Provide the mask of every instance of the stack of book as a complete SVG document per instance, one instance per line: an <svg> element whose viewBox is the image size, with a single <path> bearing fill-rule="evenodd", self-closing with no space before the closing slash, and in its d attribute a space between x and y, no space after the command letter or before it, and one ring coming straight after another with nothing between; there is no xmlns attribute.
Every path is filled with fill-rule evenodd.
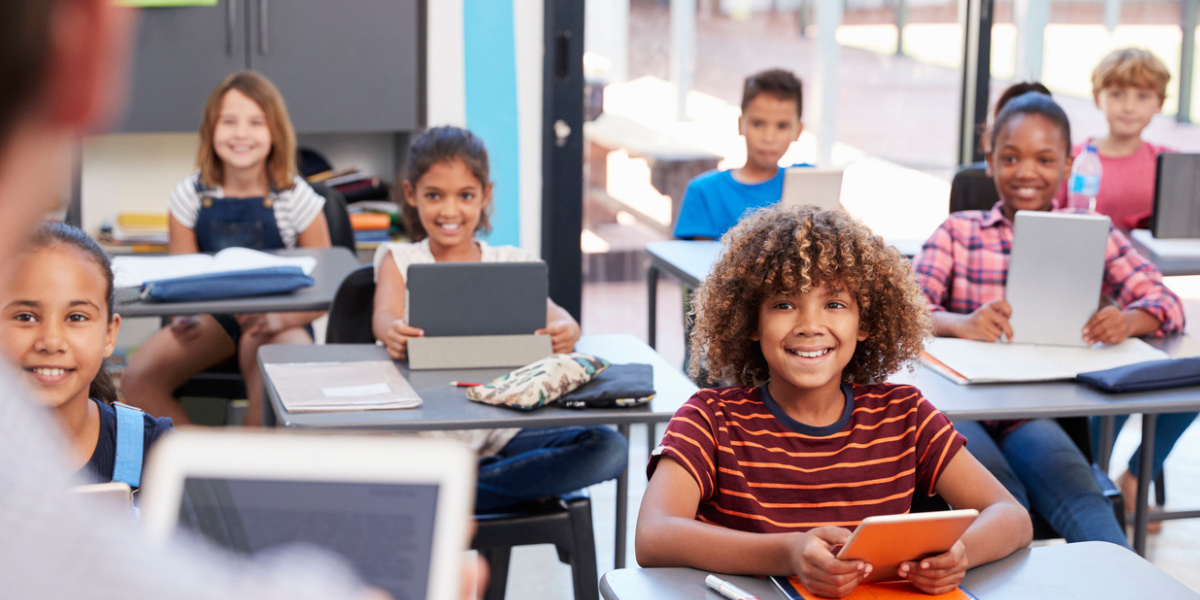
<svg viewBox="0 0 1200 600"><path fill-rule="evenodd" d="M135 213L121 212L118 216L115 224L105 223L101 228L100 241L113 245L131 247L134 251L157 252L166 252L168 241L168 216L164 213Z"/></svg>

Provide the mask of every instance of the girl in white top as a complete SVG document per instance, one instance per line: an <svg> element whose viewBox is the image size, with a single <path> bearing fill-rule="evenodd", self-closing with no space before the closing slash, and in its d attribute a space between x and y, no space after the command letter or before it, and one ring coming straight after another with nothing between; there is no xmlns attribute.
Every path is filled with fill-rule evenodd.
<svg viewBox="0 0 1200 600"><path fill-rule="evenodd" d="M176 187L169 200L169 248L171 253L216 252L232 246L268 250L301 247L330 247L329 229L323 213L324 200L296 174L295 136L281 95L271 82L255 72L240 72L227 77L209 96L200 130L201 141L196 171ZM261 425L261 377L256 358L259 346L275 343L313 343L310 324L321 312L224 315L175 316L170 326L159 331L134 355L121 378L124 395L152 415L171 417L176 424L191 422L171 393L195 374L237 356L248 398L245 425Z"/></svg>
<svg viewBox="0 0 1200 600"><path fill-rule="evenodd" d="M424 133L413 142L403 184L403 213L412 243L380 245L374 260L377 284L374 302L373 332L394 359L407 359L407 341L424 333L407 323L407 291L405 281L409 264L441 262L518 262L536 260L532 255L511 246L492 247L474 237L477 231L488 231L492 194L487 155L482 141L468 130L440 126ZM485 511L526 501L565 493L616 477L627 464L627 444L622 436L605 427L573 427L445 432L472 445L481 456L476 510ZM555 353L571 352L580 336L579 324L566 311L548 299L546 326L534 333L550 335Z"/></svg>

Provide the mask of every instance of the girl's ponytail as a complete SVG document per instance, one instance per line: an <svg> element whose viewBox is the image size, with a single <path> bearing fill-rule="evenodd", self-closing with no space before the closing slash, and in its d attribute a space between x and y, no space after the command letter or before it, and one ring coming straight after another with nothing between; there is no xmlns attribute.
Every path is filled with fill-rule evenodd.
<svg viewBox="0 0 1200 600"><path fill-rule="evenodd" d="M119 400L117 385L107 367L107 361L104 361L89 387L89 396L109 405Z"/></svg>

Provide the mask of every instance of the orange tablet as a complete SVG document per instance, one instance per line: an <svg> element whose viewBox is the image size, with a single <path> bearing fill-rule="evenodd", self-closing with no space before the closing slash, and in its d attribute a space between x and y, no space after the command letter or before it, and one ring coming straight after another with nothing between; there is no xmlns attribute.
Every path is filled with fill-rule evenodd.
<svg viewBox="0 0 1200 600"><path fill-rule="evenodd" d="M873 566L872 573L864 580L868 582L896 579L899 563L928 557L948 551L960 538L979 514L975 509L944 511L868 517L863 520L837 555L840 560L862 560Z"/></svg>

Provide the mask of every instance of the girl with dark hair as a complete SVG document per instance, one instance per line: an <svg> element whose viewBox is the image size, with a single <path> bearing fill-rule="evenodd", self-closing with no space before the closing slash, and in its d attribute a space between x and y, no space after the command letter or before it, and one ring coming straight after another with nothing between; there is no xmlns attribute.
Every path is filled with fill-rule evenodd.
<svg viewBox="0 0 1200 600"><path fill-rule="evenodd" d="M1069 120L1063 110L1046 94L1031 92L1012 99L997 115L990 137L988 171L994 180L1000 200L990 211L963 211L950 215L927 242L913 267L932 313L935 335L995 342L1002 334L1019 342L1022 332L1013 330L1008 322L1013 308L1004 300L1015 213L1019 210L1052 211L1054 196L1071 169ZM1107 541L1127 547L1127 539L1094 478L1087 459L1055 420L1044 419L1027 421L959 422L955 427L969 439L968 447L1026 508L1035 508L1066 541ZM1110 301L1093 315L1080 333L1086 343L1116 344L1131 336L1160 336L1181 331L1184 319L1180 300L1163 285L1159 270L1133 250L1125 236L1112 227L1107 242L1102 294Z"/></svg>
<svg viewBox="0 0 1200 600"><path fill-rule="evenodd" d="M488 157L482 140L466 129L436 126L414 139L403 181L403 208L412 243L390 243L379 246L374 260L377 285L374 301L373 332L394 359L407 359L407 341L424 333L407 323L407 269L410 264L444 262L524 262L536 260L533 255L513 246L491 246L475 237L477 232L488 230L493 185L489 178ZM616 477L627 465L627 445L623 437L606 427L567 427L559 428L471 430L444 433L470 445L480 456L476 510L485 511L543 497L555 496ZM550 336L555 353L571 352L580 336L579 326L566 311L548 299L546 327L535 333Z"/></svg>
<svg viewBox="0 0 1200 600"><path fill-rule="evenodd" d="M117 391L103 361L113 353L121 318L113 312L113 275L109 260L101 248L83 232L65 224L50 222L42 225L14 264L0 299L0 344L25 373L25 379L43 405L54 411L70 442L72 464L100 482L120 481L139 488L142 469L141 457L162 434L172 429L171 419L154 417L117 402ZM127 428L137 433L131 436L124 434Z"/></svg>

